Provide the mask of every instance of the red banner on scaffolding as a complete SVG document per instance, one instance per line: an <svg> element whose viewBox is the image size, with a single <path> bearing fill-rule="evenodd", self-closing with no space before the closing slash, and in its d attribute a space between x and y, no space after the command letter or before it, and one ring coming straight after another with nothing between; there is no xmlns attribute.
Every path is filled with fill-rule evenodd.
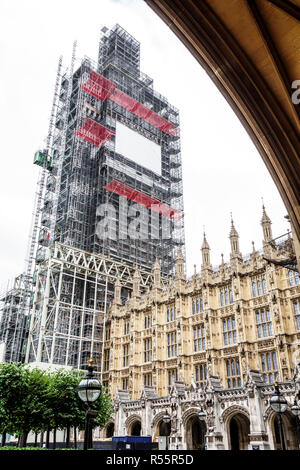
<svg viewBox="0 0 300 470"><path fill-rule="evenodd" d="M120 90L118 90L115 84L100 74L92 71L87 81L81 87L82 89L101 101L105 101L108 98L148 122L155 127L170 135L177 135L179 131L179 128L144 105Z"/></svg>
<svg viewBox="0 0 300 470"><path fill-rule="evenodd" d="M76 136L98 147L100 147L114 135L113 131L103 126L89 117L85 122L75 133Z"/></svg>
<svg viewBox="0 0 300 470"><path fill-rule="evenodd" d="M88 81L81 86L82 89L101 101L105 101L106 99L110 97L116 88L115 84L103 76L93 71L91 71Z"/></svg>
<svg viewBox="0 0 300 470"><path fill-rule="evenodd" d="M139 204L143 205L152 210L158 212L163 215L175 220L178 220L184 216L183 212L172 207L166 204L159 201L159 200L145 194L139 191L129 187L115 180L114 180L104 187L104 188L112 192L120 195Z"/></svg>
<svg viewBox="0 0 300 470"><path fill-rule="evenodd" d="M127 109L131 112L137 115L155 127L170 135L177 135L180 129L167 120L151 110L125 93L117 89L114 94L110 96L110 99L116 103Z"/></svg>

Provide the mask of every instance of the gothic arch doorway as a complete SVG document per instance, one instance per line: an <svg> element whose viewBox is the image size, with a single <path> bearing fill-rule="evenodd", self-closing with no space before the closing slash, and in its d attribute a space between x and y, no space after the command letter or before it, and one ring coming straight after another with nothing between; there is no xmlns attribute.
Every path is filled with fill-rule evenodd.
<svg viewBox="0 0 300 470"><path fill-rule="evenodd" d="M297 429L297 425L295 416L291 415L290 413L286 412L281 417L282 422L283 436L285 447L288 450L299 450L300 442L296 431ZM274 414L272 422L272 431L274 446L274 450L282 450L282 445L280 433L279 421L277 415Z"/></svg>
<svg viewBox="0 0 300 470"><path fill-rule="evenodd" d="M171 430L171 424L169 423L164 423L162 420L159 424L159 436L170 436Z"/></svg>
<svg viewBox="0 0 300 470"><path fill-rule="evenodd" d="M187 420L186 427L186 436L187 450L205 450L205 442L206 426L204 421L199 420L198 416L194 415Z"/></svg>
<svg viewBox="0 0 300 470"><path fill-rule="evenodd" d="M132 436L140 436L141 434L141 422L139 421L135 421L131 426L129 435L130 434Z"/></svg>
<svg viewBox="0 0 300 470"><path fill-rule="evenodd" d="M106 438L109 438L113 436L114 434L114 423L112 422L108 424L106 430Z"/></svg>
<svg viewBox="0 0 300 470"><path fill-rule="evenodd" d="M247 416L241 413L233 415L228 424L229 444L229 449L235 451L244 450L248 450L248 446L250 441L249 437L250 431L250 422Z"/></svg>

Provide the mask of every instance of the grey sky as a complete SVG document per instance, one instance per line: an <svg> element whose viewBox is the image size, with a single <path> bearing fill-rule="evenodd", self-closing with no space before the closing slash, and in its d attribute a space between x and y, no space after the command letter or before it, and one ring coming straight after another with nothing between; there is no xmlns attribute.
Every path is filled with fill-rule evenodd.
<svg viewBox="0 0 300 470"><path fill-rule="evenodd" d="M289 228L284 217L286 210L267 170L249 137L230 107L192 56L167 27L142 0L72 0L26 0L2 0L0 4L0 50L2 71L0 77L1 135L0 209L1 214L0 249L0 287L4 287L8 279L20 273L24 268L38 169L32 164L34 152L43 145L47 132L58 60L59 56L63 55L64 66L70 64L73 40L78 40L77 58L87 55L96 60L99 35L102 26L112 27L117 22L141 42L141 70L154 79L154 88L180 110L181 126L187 265L187 273L192 275L194 263L200 270L202 237L204 226L211 249L212 264L220 264L222 252L228 260L230 248L228 236L230 229L230 211L240 236L240 246L244 255L252 250L252 239L257 248L261 247L262 233L260 225L262 198L273 224L273 236L279 236Z"/></svg>

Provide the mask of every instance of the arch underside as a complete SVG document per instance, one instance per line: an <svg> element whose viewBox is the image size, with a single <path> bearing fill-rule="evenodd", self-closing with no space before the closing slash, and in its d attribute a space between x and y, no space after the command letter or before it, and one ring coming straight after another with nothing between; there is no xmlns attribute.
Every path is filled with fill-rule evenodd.
<svg viewBox="0 0 300 470"><path fill-rule="evenodd" d="M300 104L294 104L291 97L293 93L292 84L300 78L300 0L225 0L184 0L145 0L148 5L161 17L184 44L202 66L233 109L250 136L268 169L283 200L291 220L295 236L300 240Z"/></svg>

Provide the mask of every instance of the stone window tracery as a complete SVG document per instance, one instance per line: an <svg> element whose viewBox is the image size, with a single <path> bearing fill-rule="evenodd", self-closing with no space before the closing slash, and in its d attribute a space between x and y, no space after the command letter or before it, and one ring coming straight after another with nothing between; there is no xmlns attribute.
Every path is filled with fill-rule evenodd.
<svg viewBox="0 0 300 470"><path fill-rule="evenodd" d="M270 311L269 308L265 308L257 310L255 312L257 331L258 338L268 337L273 335L273 329Z"/></svg>
<svg viewBox="0 0 300 470"><path fill-rule="evenodd" d="M221 306L223 306L231 304L234 302L232 289L231 285L227 285L229 286L225 286L220 289L220 300Z"/></svg>
<svg viewBox="0 0 300 470"><path fill-rule="evenodd" d="M228 388L234 388L241 387L241 382L240 367L239 360L237 357L236 359L232 358L232 359L226 361L226 366L227 384Z"/></svg>
<svg viewBox="0 0 300 470"><path fill-rule="evenodd" d="M195 326L193 329L193 330L194 352L198 352L205 351L206 347L205 331L205 327L204 324L202 324Z"/></svg>
<svg viewBox="0 0 300 470"><path fill-rule="evenodd" d="M230 317L224 318L222 322L223 326L223 333L224 345L227 346L225 345L235 344L237 341L236 324L234 315Z"/></svg>
<svg viewBox="0 0 300 470"><path fill-rule="evenodd" d="M252 296L255 297L261 296L267 293L267 287L266 283L265 274L262 274L262 275L252 278Z"/></svg>
<svg viewBox="0 0 300 470"><path fill-rule="evenodd" d="M261 354L261 364L263 375L263 379L265 383L269 383L270 384L274 383L275 380L279 380L278 366L277 361L276 353L274 350L273 352L269 352L267 353Z"/></svg>
<svg viewBox="0 0 300 470"><path fill-rule="evenodd" d="M176 331L172 331L174 332L168 333L167 338L168 346L167 351L168 349L168 358L172 357L177 356L177 335Z"/></svg>
<svg viewBox="0 0 300 470"><path fill-rule="evenodd" d="M192 297L192 313L193 315L204 311L203 300L202 296Z"/></svg>
<svg viewBox="0 0 300 470"><path fill-rule="evenodd" d="M299 300L294 300L293 303L294 312L296 323L297 329L300 330L300 311Z"/></svg>

